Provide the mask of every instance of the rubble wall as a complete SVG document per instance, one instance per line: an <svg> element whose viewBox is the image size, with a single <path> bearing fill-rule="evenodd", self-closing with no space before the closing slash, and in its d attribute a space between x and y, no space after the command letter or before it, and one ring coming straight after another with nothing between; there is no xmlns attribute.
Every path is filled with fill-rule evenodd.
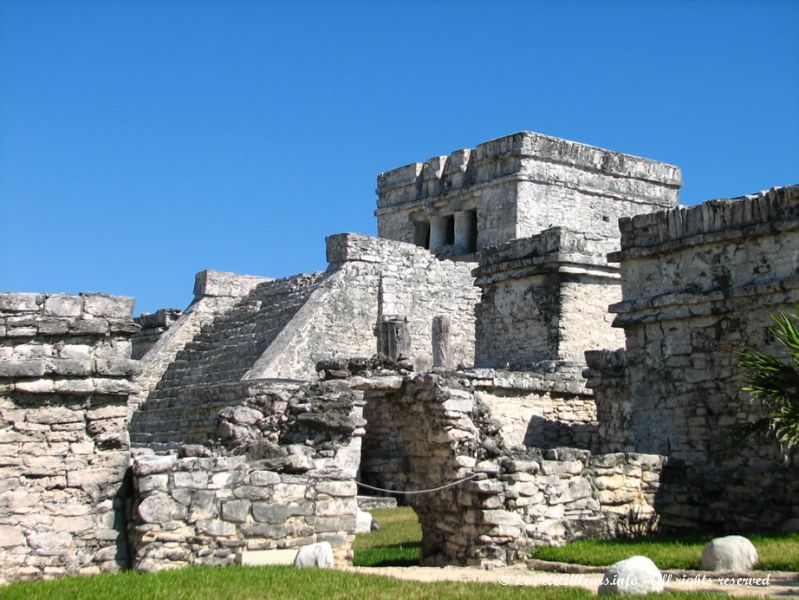
<svg viewBox="0 0 799 600"><path fill-rule="evenodd" d="M617 314L614 324L625 329L628 383L617 388L623 393L629 385L631 423L636 451L668 454L671 483L663 491L673 494L662 515L673 526L744 530L763 530L798 527L799 519L796 502L799 471L785 464L778 444L771 438L752 439L742 448L733 447L730 427L764 416L764 408L744 393L738 353L747 348L773 353L782 351L770 337L771 316L780 310L794 311L799 300L799 185L731 200L710 201L698 206L645 215L620 221L622 250L609 258L621 262L623 301L610 309Z"/></svg>
<svg viewBox="0 0 799 600"><path fill-rule="evenodd" d="M360 459L361 441L364 431L362 395L339 382L308 384L266 381L251 381L195 389L195 405L201 407L198 415L192 415L187 403L182 412L163 416L180 422L167 437L174 452L167 454L144 453L137 457L133 467L134 499L130 538L134 553L133 566L140 570L157 570L196 564L215 565L246 562L248 553L301 546L320 541L329 541L342 561L354 538L357 510L355 477Z"/></svg>
<svg viewBox="0 0 799 600"><path fill-rule="evenodd" d="M390 404L400 418L394 426L410 465L403 489L422 490L437 488L467 478L471 479L431 493L408 496L423 525L422 560L427 565L462 564L504 564L524 560L533 546L559 543L587 536L609 537L625 533L646 531L656 523L656 504L660 474L665 461L662 456L624 453L596 455L587 450L564 448L549 449L510 447L502 436L502 426L486 403L482 401L473 382L462 373L432 373L400 376L390 372L350 377L348 384L366 392L366 400L383 392L382 404Z"/></svg>
<svg viewBox="0 0 799 600"><path fill-rule="evenodd" d="M131 382L138 363L130 359L131 337L139 328L131 319L134 298L85 293L78 296L14 293L0 293L0 581L119 570L129 564L124 520L125 474L129 466L129 442L127 430L127 400L136 388Z"/></svg>

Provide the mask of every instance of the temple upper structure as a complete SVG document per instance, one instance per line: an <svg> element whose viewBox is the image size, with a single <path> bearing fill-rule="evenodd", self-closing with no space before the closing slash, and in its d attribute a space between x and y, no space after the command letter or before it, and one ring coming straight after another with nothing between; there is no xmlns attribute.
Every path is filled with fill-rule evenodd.
<svg viewBox="0 0 799 600"><path fill-rule="evenodd" d="M618 218L675 207L682 182L680 169L668 164L531 132L520 132L480 144L474 149L464 149L385 172L378 176L376 213L379 237L412 243L446 256L469 255L480 249L537 234L551 227L564 226L580 231L590 231L609 238L618 238Z"/></svg>

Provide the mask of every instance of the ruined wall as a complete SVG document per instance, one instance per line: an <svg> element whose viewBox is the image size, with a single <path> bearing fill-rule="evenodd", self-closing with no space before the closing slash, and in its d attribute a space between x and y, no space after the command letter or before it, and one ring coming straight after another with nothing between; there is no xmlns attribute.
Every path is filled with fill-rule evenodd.
<svg viewBox="0 0 799 600"><path fill-rule="evenodd" d="M663 453L670 457L670 485L663 488L673 496L664 513L664 521L676 526L730 529L768 529L782 526L797 527L798 471L785 465L776 442L770 439L753 439L741 450L732 449L730 426L763 416L763 409L743 392L737 353L747 347L769 352L779 351L768 332L774 312L794 309L799 299L799 187L795 185L737 199L706 202L699 206L645 215L620 221L622 250L609 258L621 262L623 301L610 309L617 314L614 324L625 331L632 427L636 451Z"/></svg>
<svg viewBox="0 0 799 600"><path fill-rule="evenodd" d="M598 452L614 452L633 451L635 447L635 440L632 422L632 405L630 393L630 380L627 369L626 353L624 349L616 350L599 350L587 351L585 354L588 367L584 372L586 379L586 387L593 391L596 410Z"/></svg>
<svg viewBox="0 0 799 600"><path fill-rule="evenodd" d="M524 560L533 546L559 543L585 536L610 536L633 531L645 531L655 523L655 510L660 474L665 460L657 455L619 454L592 455L588 450L566 449L511 448L505 442L495 413L483 401L473 382L463 373L433 373L399 376L395 371L354 376L347 380L353 388L365 390L367 404L383 391L382 406L389 405L400 418L394 428L406 455L409 468L404 483L406 489L431 489L475 475L474 479L433 493L408 497L420 519L423 528L422 559L425 565L503 563Z"/></svg>
<svg viewBox="0 0 799 600"><path fill-rule="evenodd" d="M437 156L424 163L415 163L380 174L377 187L378 199L376 212L379 237L423 245L426 240L419 227L429 230L427 238L431 249L450 254L463 254L466 250L460 244L457 230L454 245L437 244L436 240L446 242L446 232L437 232L437 228L447 228L447 218L454 218L456 230L476 216L476 250L533 235L554 226L565 226L618 239L617 218L676 205L681 179L680 170L670 165L530 132L521 132L480 144L474 149L459 150L448 156Z"/></svg>
<svg viewBox="0 0 799 600"><path fill-rule="evenodd" d="M127 421L127 398L136 389L130 380L138 365L130 359L131 345L129 339L139 328L130 318L134 299L86 293L76 296L17 293L0 293L0 581L75 573L87 574L118 570L129 563L124 525L124 477L129 464Z"/></svg>
<svg viewBox="0 0 799 600"><path fill-rule="evenodd" d="M597 236L592 233L580 233L561 228L554 228L535 236L481 251L475 282L484 291L477 308L476 349L476 366L481 367L509 367L529 369L531 364L543 361L557 361L582 362L585 349L623 344L622 333L612 328L607 310L609 304L617 302L621 296L617 269L608 266L604 255L615 245L614 240Z"/></svg>
<svg viewBox="0 0 799 600"><path fill-rule="evenodd" d="M480 292L473 284L472 263L438 260L427 251L411 245L354 234L341 234L327 237L327 256L330 266L323 281L293 319L247 373L245 378L316 378L315 363L323 359L373 355L377 350L375 328L381 316L398 315L407 318L411 354L418 370L432 367L432 320L441 314L450 318L453 353L451 357L455 364L472 364L474 359L474 308Z"/></svg>
<svg viewBox="0 0 799 600"><path fill-rule="evenodd" d="M360 459L361 440L364 430L362 395L339 382L308 384L266 381L252 381L193 389L196 412L188 401L181 410L161 413L164 421L175 421L170 431L166 424L154 433L154 440L165 439L181 458L173 454L137 457L133 470L135 494L131 532L135 569L156 570L195 564L215 565L246 562L248 553L281 548L292 548L319 541L331 542L339 559L343 559L354 538L357 510L355 477Z"/></svg>
<svg viewBox="0 0 799 600"><path fill-rule="evenodd" d="M144 313L133 319L139 325L141 329L132 339L132 358L138 360L142 358L155 344L166 331L174 324L178 321L182 313L181 309L173 308L158 309L155 313Z"/></svg>

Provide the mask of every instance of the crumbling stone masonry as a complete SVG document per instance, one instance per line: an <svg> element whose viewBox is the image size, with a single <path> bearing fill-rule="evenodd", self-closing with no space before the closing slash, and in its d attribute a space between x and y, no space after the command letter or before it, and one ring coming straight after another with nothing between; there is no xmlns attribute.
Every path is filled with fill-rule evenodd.
<svg viewBox="0 0 799 600"><path fill-rule="evenodd" d="M125 475L129 465L129 445L127 429L127 399L136 390L130 381L138 362L130 360L131 346L129 339L139 328L130 318L134 299L86 293L79 296L9 293L0 293L0 580L117 570L129 564L124 515Z"/></svg>
<svg viewBox="0 0 799 600"><path fill-rule="evenodd" d="M625 329L626 352L588 354L590 384L595 390L604 449L652 452L670 456L660 511L665 526L707 529L752 530L799 528L799 470L785 464L776 442L768 439L751 440L743 449L731 448L729 427L762 416L764 411L743 392L737 352L749 347L772 353L778 351L768 331L774 312L795 309L799 296L799 185L734 199L711 201L695 207L674 209L621 220L621 251L608 257L621 265L623 300L610 308L616 315L614 326Z"/></svg>
<svg viewBox="0 0 799 600"><path fill-rule="evenodd" d="M373 402L395 417L394 429L409 463L403 489L434 489L474 475L471 481L428 494L409 497L423 527L422 560L426 565L507 563L525 559L532 547L588 536L610 537L623 533L647 531L657 520L654 507L664 460L662 456L627 453L592 455L590 451L571 448L532 449L505 437L501 423L479 397L480 378L468 371L407 374L387 369L363 373L360 362L354 369L339 368L326 373L347 377L346 384L364 391L366 404Z"/></svg>
<svg viewBox="0 0 799 600"><path fill-rule="evenodd" d="M332 544L340 561L345 559L355 535L357 509L355 477L360 457L360 439L364 432L361 394L338 382L320 383L251 381L194 389L195 397L171 414L186 427L186 438L198 443L180 445L179 457L140 452L133 465L133 479L136 492L130 538L134 549L134 567L142 571L197 564L216 565L256 561L259 552L326 541ZM201 407L200 416L192 415L192 402Z"/></svg>

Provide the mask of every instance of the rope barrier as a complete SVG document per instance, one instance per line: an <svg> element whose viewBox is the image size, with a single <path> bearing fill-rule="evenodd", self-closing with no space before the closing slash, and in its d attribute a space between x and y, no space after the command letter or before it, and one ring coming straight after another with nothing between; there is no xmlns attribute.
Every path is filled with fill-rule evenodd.
<svg viewBox="0 0 799 600"><path fill-rule="evenodd" d="M430 493L438 491L461 484L474 478L478 477L479 473L475 473L467 477L441 486L433 488L420 490L409 490L405 491L391 490L369 485L361 482L356 481L356 485L366 488L377 491L394 494L409 495Z"/></svg>

